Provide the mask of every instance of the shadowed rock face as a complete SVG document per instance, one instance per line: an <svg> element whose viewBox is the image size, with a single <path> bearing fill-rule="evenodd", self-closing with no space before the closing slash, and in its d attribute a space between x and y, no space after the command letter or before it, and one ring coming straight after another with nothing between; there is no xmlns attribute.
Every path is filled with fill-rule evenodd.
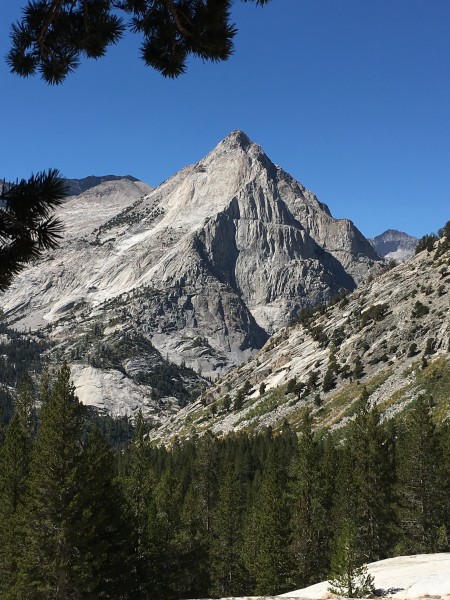
<svg viewBox="0 0 450 600"><path fill-rule="evenodd" d="M1 302L8 313L22 319L22 325L35 327L50 322L57 323L61 336L74 335L91 319L114 321L114 327L130 328L149 338L162 355L210 375L220 373L242 362L265 343L269 335L297 315L302 308L324 302L342 290L351 290L366 278L371 267L381 259L351 221L334 219L326 206L294 179L270 161L261 148L240 131L234 131L201 161L184 169L152 191L144 184L129 178L105 181L66 202L60 212L67 225L66 240L60 248L19 275Z"/></svg>
<svg viewBox="0 0 450 600"><path fill-rule="evenodd" d="M68 190L68 196L77 195L81 194L98 185L105 182L112 181L127 180L133 182L138 182L137 178L128 175L124 176L107 175L105 176L90 176L80 179L66 179L66 182Z"/></svg>

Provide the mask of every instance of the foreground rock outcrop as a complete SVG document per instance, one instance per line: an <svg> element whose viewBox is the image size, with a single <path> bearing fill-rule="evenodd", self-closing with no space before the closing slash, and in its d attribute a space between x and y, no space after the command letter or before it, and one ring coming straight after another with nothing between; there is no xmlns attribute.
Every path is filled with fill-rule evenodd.
<svg viewBox="0 0 450 600"><path fill-rule="evenodd" d="M430 598L437 600L450 600L450 553L437 553L395 557L368 564L368 572L374 577L374 585L377 596L386 597L402 600L416 600ZM297 598L320 599L331 596L327 591L329 582L325 581L302 589L279 596L278 598Z"/></svg>
<svg viewBox="0 0 450 600"><path fill-rule="evenodd" d="M368 571L374 578L374 584L376 591L376 597L391 598L401 600L423 600L431 598L435 600L450 600L450 553L439 553L408 556L402 556L391 558L368 564ZM274 600L282 598L289 600L301 598L305 600L317 600L330 599L335 597L328 592L328 582L324 581L314 585L278 596L259 596L232 598L225 598L221 600Z"/></svg>

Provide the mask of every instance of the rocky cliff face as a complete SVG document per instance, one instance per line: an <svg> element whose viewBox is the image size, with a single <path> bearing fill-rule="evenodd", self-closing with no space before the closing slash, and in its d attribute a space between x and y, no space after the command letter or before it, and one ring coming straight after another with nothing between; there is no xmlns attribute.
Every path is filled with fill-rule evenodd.
<svg viewBox="0 0 450 600"><path fill-rule="evenodd" d="M87 330L102 330L102 344L107 345L109 336L124 332L147 339L159 354L172 362L215 376L244 361L265 343L269 336L298 315L301 309L323 303L342 290L352 290L368 276L370 269L380 261L375 251L349 220L335 220L327 208L309 191L269 160L262 150L240 130L231 134L201 161L184 169L152 191L142 183L125 179L104 182L71 199L62 207L60 216L66 224L66 237L62 247L20 274L2 299L2 305L9 318L22 327L42 328L50 323L52 339L68 352L76 352ZM81 353L81 360L86 361L99 353L88 345Z"/></svg>
<svg viewBox="0 0 450 600"><path fill-rule="evenodd" d="M425 250L408 261L386 271L334 304L303 315L298 324L279 330L250 361L229 373L214 386L208 389L198 401L186 407L152 434L156 438L167 440L173 435L188 436L210 429L219 434L244 428L248 430L269 426L280 427L286 419L294 429L300 423L305 406L311 407L317 427L342 427L353 417L355 403L365 385L371 399L387 417L401 410L422 392L432 397L436 407L435 413L443 422L450 417L449 391L450 383L450 241L443 238L430 253Z"/></svg>
<svg viewBox="0 0 450 600"><path fill-rule="evenodd" d="M389 229L383 233L373 238L370 238L369 241L373 247L380 256L400 262L408 260L413 256L418 242L418 238L396 230Z"/></svg>

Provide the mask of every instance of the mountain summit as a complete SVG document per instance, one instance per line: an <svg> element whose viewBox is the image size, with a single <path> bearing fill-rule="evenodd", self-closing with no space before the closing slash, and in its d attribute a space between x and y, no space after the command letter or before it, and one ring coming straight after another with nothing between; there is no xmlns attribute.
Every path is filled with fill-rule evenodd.
<svg viewBox="0 0 450 600"><path fill-rule="evenodd" d="M102 345L107 346L109 335L140 335L170 361L189 366L208 375L218 374L241 362L264 344L269 335L298 315L300 309L325 302L340 291L353 289L366 278L370 269L380 258L368 242L349 220L333 218L326 206L287 173L270 161L261 148L240 131L234 131L202 160L185 168L153 190L142 190L145 184L124 180L103 182L101 193L97 196L98 185L71 199L64 205L61 217L66 220L70 234L60 248L19 275L2 300L4 310L24 327L41 328L51 322L53 339L61 341L67 352L77 352L74 340L84 336L87 330L103 331ZM105 186L115 198L115 188L119 186L133 193L123 198L120 211L114 209L108 218L89 220L90 208L86 208L84 220L76 208L96 201L106 207ZM78 351L92 360L93 348Z"/></svg>
<svg viewBox="0 0 450 600"><path fill-rule="evenodd" d="M408 260L413 256L419 239L397 230L390 229L375 237L368 240L379 255L388 259L392 259L401 262Z"/></svg>

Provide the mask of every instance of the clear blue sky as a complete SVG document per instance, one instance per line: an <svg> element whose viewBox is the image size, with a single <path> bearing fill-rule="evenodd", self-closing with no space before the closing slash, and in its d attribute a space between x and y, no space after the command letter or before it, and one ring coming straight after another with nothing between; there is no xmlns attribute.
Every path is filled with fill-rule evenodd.
<svg viewBox="0 0 450 600"><path fill-rule="evenodd" d="M274 0L264 8L236 1L233 18L239 29L234 56L227 63L213 64L192 59L187 74L176 80L166 80L142 64L138 55L138 40L130 35L109 51L106 58L85 63L59 87L50 87L38 78L22 79L10 74L4 60L0 59L1 123L0 177L13 180L50 167L57 167L66 177L79 178L93 174L131 174L155 186L187 164L198 161L233 129L243 129L276 162L328 204L333 216L351 218L366 236L376 235L388 228L396 228L418 236L434 231L450 218L450 0ZM0 53L3 58L9 46L9 23L19 18L23 0L0 0Z"/></svg>

